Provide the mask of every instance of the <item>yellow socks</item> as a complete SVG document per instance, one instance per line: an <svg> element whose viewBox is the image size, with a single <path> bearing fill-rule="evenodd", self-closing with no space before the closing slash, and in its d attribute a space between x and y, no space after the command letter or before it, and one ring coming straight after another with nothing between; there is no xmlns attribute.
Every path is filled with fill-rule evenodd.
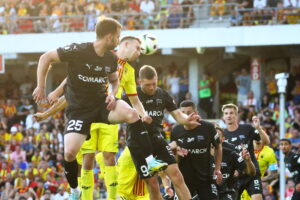
<svg viewBox="0 0 300 200"><path fill-rule="evenodd" d="M81 169L81 186L82 196L82 200L91 200L93 199L94 183L94 177L93 170L89 170Z"/></svg>
<svg viewBox="0 0 300 200"><path fill-rule="evenodd" d="M111 200L115 200L117 195L117 175L116 166L105 166L105 172L104 176L105 184L107 189L108 195L108 199Z"/></svg>
<svg viewBox="0 0 300 200"><path fill-rule="evenodd" d="M102 176L98 178L104 178L105 184L107 189L108 197L107 199L110 200L116 200L117 196L117 175L116 166L105 166L105 165L102 152L101 152L96 155L96 160L100 167L101 175Z"/></svg>

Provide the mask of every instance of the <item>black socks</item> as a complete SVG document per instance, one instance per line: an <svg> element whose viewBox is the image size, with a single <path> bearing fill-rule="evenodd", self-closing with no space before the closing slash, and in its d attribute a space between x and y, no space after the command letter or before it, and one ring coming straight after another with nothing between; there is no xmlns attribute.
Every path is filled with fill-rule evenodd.
<svg viewBox="0 0 300 200"><path fill-rule="evenodd" d="M78 169L78 164L76 160L76 158L74 161L68 162L64 160L65 175L69 183L70 187L74 189L78 187L78 181L77 177Z"/></svg>
<svg viewBox="0 0 300 200"><path fill-rule="evenodd" d="M147 132L141 120L139 118L139 120L131 124L128 124L128 140L130 144L131 140L134 144L138 144L141 147L140 150L143 151L143 154L145 158L153 154L152 145L148 131ZM129 143L128 146L130 146Z"/></svg>

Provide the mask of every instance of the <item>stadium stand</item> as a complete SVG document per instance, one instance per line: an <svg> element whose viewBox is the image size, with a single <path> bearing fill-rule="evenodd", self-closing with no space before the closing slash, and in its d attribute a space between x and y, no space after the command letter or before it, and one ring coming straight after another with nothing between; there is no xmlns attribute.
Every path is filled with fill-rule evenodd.
<svg viewBox="0 0 300 200"><path fill-rule="evenodd" d="M215 26L233 26L250 25L295 24L299 23L300 15L299 5L288 1L274 3L274 1L261 1L257 0L252 2L248 1L224 1L220 0L212 1L195 1L185 0L179 3L178 1L158 1L146 0L148 3L136 0L132 2L128 1L77 1L73 0L63 1L25 1L16 0L8 2L0 1L0 34L40 33L49 32L69 32L92 31L98 16L103 14L118 19L129 30L138 29L179 28L211 26L212 23Z"/></svg>

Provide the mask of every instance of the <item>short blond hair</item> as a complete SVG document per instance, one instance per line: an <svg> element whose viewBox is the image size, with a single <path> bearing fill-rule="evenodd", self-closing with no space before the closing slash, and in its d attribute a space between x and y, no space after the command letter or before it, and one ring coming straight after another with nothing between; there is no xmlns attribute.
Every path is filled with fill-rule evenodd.
<svg viewBox="0 0 300 200"><path fill-rule="evenodd" d="M235 110L237 114L238 112L238 108L235 104L229 103L230 104L225 104L223 105L221 111L222 109L223 114L224 112L224 110L228 108L231 108Z"/></svg>

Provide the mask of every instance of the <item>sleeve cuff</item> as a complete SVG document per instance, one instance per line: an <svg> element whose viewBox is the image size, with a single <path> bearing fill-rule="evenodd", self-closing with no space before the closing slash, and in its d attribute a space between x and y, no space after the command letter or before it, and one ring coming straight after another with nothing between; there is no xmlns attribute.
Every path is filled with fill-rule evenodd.
<svg viewBox="0 0 300 200"><path fill-rule="evenodd" d="M137 96L137 93L133 94L125 94L128 96Z"/></svg>

